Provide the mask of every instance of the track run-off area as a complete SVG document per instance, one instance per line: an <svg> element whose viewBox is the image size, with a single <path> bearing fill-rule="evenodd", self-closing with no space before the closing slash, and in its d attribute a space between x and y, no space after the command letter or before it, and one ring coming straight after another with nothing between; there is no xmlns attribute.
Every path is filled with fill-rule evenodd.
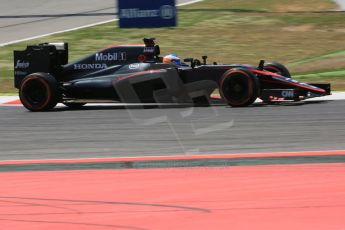
<svg viewBox="0 0 345 230"><path fill-rule="evenodd" d="M0 165L1 171L0 219L1 229L111 229L230 229L321 229L343 229L345 214L345 151L308 152L228 155L180 157L166 157L114 159L94 159L53 161L3 161ZM201 166L208 161L208 166Z"/></svg>

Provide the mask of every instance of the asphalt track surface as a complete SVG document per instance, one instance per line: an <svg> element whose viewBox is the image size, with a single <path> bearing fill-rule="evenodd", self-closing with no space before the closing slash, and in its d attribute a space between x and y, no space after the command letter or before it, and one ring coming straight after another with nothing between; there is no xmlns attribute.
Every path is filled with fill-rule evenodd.
<svg viewBox="0 0 345 230"><path fill-rule="evenodd" d="M81 110L69 110L62 107L50 112L35 113L29 112L22 107L12 107L6 106L0 107L0 160L37 159L64 159L110 157L132 156L214 154L229 153L250 153L283 151L340 150L345 149L345 101L335 101L309 102L297 104L275 105L258 105L246 108L233 108L223 105L209 107L150 109L127 109L117 106L91 106Z"/></svg>
<svg viewBox="0 0 345 230"><path fill-rule="evenodd" d="M60 0L56 1L36 0L25 1L21 0L13 0L9 1L5 0L0 0L0 44L23 39L30 37L38 36L83 26L90 24L111 20L116 18L117 6L117 0L90 0L86 1L82 0ZM190 2L193 0L178 0L177 4Z"/></svg>

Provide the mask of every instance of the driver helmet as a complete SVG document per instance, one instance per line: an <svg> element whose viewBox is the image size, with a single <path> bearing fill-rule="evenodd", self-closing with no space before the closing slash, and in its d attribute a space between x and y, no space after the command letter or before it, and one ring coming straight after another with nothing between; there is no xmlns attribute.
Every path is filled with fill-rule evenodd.
<svg viewBox="0 0 345 230"><path fill-rule="evenodd" d="M176 54L170 54L163 57L163 63L168 64L173 64L181 66L179 65L181 65L181 61L179 57L178 58Z"/></svg>

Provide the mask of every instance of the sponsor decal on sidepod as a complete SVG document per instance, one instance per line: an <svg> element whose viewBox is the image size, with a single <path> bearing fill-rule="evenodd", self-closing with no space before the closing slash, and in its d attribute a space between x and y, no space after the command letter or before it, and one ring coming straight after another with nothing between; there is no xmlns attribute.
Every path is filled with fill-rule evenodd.
<svg viewBox="0 0 345 230"><path fill-rule="evenodd" d="M96 61L122 61L126 60L126 56L127 56L126 52L118 52L116 53L96 53L95 58Z"/></svg>
<svg viewBox="0 0 345 230"><path fill-rule="evenodd" d="M125 61L127 57L127 56L126 52L119 52L115 53L96 53L95 56L95 61L99 62L100 61L108 62L111 61ZM74 69L79 70L89 70L96 69L96 70L108 68L108 65L104 63L94 63L90 64L84 63L76 63L78 64L74 64Z"/></svg>
<svg viewBox="0 0 345 230"><path fill-rule="evenodd" d="M103 63L104 64L100 64L96 63L98 64L74 64L74 69L79 70L100 69L104 69L108 67L107 65Z"/></svg>
<svg viewBox="0 0 345 230"><path fill-rule="evenodd" d="M131 64L129 65L129 69L138 69L140 66L140 64L136 63L135 64Z"/></svg>
<svg viewBox="0 0 345 230"><path fill-rule="evenodd" d="M15 67L13 68L19 68L24 69L29 67L30 65L30 63L29 62L22 60L24 61L18 60Z"/></svg>

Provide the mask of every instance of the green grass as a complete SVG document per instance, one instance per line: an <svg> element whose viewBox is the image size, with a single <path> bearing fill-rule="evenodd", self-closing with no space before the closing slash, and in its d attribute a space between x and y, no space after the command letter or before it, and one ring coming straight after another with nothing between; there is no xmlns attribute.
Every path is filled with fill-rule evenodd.
<svg viewBox="0 0 345 230"><path fill-rule="evenodd" d="M345 44L344 40L345 34L345 14L338 12L329 12L337 7L329 0L283 0L279 1L273 0L206 0L206 1L181 8L179 12L179 26L175 28L143 29L119 29L116 22L55 35L26 42L0 47L0 93L11 93L15 92L12 81L13 71L13 61L12 50L17 49L24 49L27 44L46 42L70 42L70 60L76 59L114 43L141 43L142 38L148 36L155 36L161 47L162 54L175 53L182 57L200 57L206 53L209 57L209 61L216 61L222 63L243 63L256 64L261 59L278 61L287 65L291 70L293 74L297 74L299 79L311 80L316 82L320 81L331 82L336 90L345 90L343 70L345 70ZM332 72L340 73L335 77L326 74ZM321 75L310 75L308 74L326 72Z"/></svg>

